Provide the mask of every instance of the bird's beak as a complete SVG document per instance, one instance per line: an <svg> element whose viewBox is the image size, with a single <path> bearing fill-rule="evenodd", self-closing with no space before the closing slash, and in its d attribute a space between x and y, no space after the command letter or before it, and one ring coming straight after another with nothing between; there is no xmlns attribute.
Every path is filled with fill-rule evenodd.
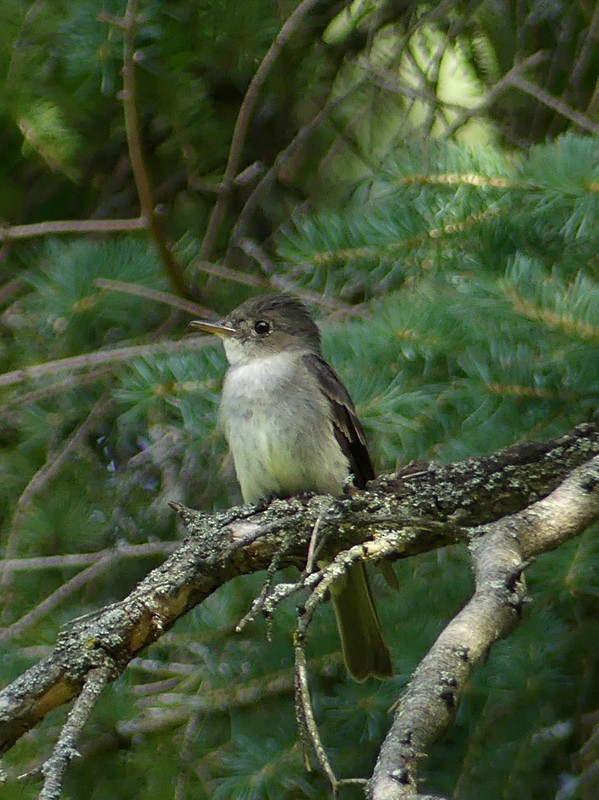
<svg viewBox="0 0 599 800"><path fill-rule="evenodd" d="M193 327L205 333L215 334L222 337L230 337L235 335L237 331L232 327L216 323L198 320L194 320L189 323L191 327Z"/></svg>

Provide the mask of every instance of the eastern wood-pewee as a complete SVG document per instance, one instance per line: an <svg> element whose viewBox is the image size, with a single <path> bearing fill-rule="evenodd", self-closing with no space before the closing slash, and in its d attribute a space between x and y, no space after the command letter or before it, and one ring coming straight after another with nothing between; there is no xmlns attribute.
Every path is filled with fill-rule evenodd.
<svg viewBox="0 0 599 800"><path fill-rule="evenodd" d="M363 431L346 388L321 354L319 330L300 300L288 295L268 295L246 301L219 323L193 321L192 326L222 338L229 366L224 383L220 408L220 418L233 458L244 502L254 502L275 497L288 497L301 492L340 494L350 473L356 486L363 488L374 474ZM355 680L363 680L371 675L384 679L392 674L390 655L383 639L364 564L355 564L331 591L346 667Z"/></svg>

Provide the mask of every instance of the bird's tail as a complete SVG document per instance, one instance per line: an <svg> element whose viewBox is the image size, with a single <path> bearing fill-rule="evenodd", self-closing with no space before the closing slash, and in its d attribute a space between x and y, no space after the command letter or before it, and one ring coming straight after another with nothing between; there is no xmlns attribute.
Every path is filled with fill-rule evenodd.
<svg viewBox="0 0 599 800"><path fill-rule="evenodd" d="M390 653L384 641L364 563L358 563L349 567L345 576L332 587L331 594L345 662L348 671L355 680L362 681L368 677L387 678L393 674Z"/></svg>

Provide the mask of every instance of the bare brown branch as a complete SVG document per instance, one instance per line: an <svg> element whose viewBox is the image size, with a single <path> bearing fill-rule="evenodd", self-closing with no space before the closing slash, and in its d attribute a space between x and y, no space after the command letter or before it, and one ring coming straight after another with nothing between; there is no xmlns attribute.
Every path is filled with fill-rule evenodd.
<svg viewBox="0 0 599 800"><path fill-rule="evenodd" d="M330 100L304 125L299 129L291 141L277 156L273 164L265 173L250 194L237 218L230 240L228 255L233 247L237 244L244 234L250 218L263 194L269 189L283 167L318 128L333 112L337 108L365 82L358 81L341 95Z"/></svg>
<svg viewBox="0 0 599 800"><path fill-rule="evenodd" d="M109 350L103 350L55 360L9 372L0 375L0 387L18 384L39 378L45 375L53 375L68 370L80 370L94 368L101 364L117 364L128 361L137 357L144 357L159 354L166 354L193 349L204 346L208 343L206 337L196 336L190 336L182 340L168 341L136 346L120 347Z"/></svg>
<svg viewBox="0 0 599 800"><path fill-rule="evenodd" d="M251 115L262 85L284 46L293 34L307 13L317 4L318 0L302 0L286 20L257 69L249 85L239 110L233 133L228 159L222 182L222 190L218 197L210 216L204 236L200 253L201 259L208 260L211 256L217 235L228 206L230 189L239 170L241 157Z"/></svg>
<svg viewBox="0 0 599 800"><path fill-rule="evenodd" d="M514 76L511 80L511 84L523 92L532 96L540 103L552 109L565 118L573 122L583 130L595 134L599 134L599 125L597 124L586 115L574 109L559 99L554 97L542 88L519 76Z"/></svg>
<svg viewBox="0 0 599 800"><path fill-rule="evenodd" d="M194 315L200 314L205 316L211 313L209 310L192 301L167 293L136 284L101 278L94 280L94 285L101 289L128 294L156 302L162 303Z"/></svg>
<svg viewBox="0 0 599 800"><path fill-rule="evenodd" d="M60 451L48 457L47 461L39 468L29 481L18 499L5 546L5 554L8 559L12 558L17 550L18 531L23 517L30 505L34 496L42 490L52 479L80 445L101 416L107 413L111 407L111 401L104 395L94 406L85 420L63 444ZM0 585L5 594L12 575L0 563ZM6 628L0 636L6 633Z"/></svg>
<svg viewBox="0 0 599 800"><path fill-rule="evenodd" d="M159 555L168 556L176 547L176 543L168 542L152 542L138 545L120 544L116 547L95 552L65 554L52 556L42 556L38 557L6 559L2 561L2 570L12 572L44 570L55 568L61 569L86 566L94 564L109 555L123 559Z"/></svg>
<svg viewBox="0 0 599 800"><path fill-rule="evenodd" d="M64 234L103 233L116 233L147 229L148 223L144 217L128 219L102 219L47 221L23 225L0 227L0 243L49 235Z"/></svg>
<svg viewBox="0 0 599 800"><path fill-rule="evenodd" d="M115 562L115 555L109 553L67 581L32 609L12 624L0 629L0 642L4 642L16 637L55 608L55 607L99 575L106 571Z"/></svg>
<svg viewBox="0 0 599 800"><path fill-rule="evenodd" d="M184 276L163 234L161 224L155 208L150 181L144 159L137 107L135 65L135 35L137 24L136 10L138 0L128 0L123 21L124 42L123 55L123 90L121 94L123 105L125 127L130 159L140 204L142 217L147 221L147 225L167 275L174 290L183 297L189 294Z"/></svg>

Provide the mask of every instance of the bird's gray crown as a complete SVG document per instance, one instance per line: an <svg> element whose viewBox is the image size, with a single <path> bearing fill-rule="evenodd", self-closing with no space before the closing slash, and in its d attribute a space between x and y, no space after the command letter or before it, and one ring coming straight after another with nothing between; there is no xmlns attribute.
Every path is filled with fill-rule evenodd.
<svg viewBox="0 0 599 800"><path fill-rule="evenodd" d="M284 294L272 294L249 299L236 308L223 320L223 324L235 329L246 345L251 343L251 349L274 351L302 349L320 353L320 335L318 327L312 319L303 303L295 296Z"/></svg>

